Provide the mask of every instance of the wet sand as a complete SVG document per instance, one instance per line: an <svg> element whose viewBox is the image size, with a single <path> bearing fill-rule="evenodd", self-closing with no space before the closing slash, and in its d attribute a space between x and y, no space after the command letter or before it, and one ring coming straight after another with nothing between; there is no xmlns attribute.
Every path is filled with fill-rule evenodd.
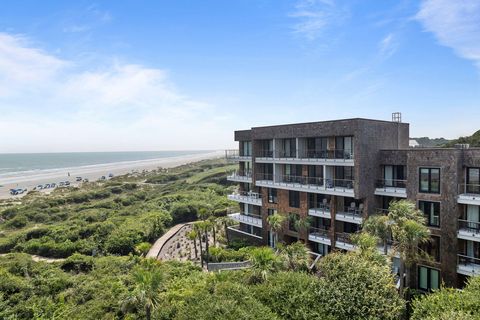
<svg viewBox="0 0 480 320"><path fill-rule="evenodd" d="M207 159L219 158L224 156L224 151L217 151L207 153L146 160L121 162L105 164L87 166L47 170L38 173L24 174L15 177L0 179L0 199L19 198L26 194L14 196L10 195L10 189L15 188L25 188L29 191L38 185L44 185L47 183L58 183L62 181L68 181L73 185L77 185L80 183L75 181L76 177L81 177L90 181L96 181L102 176L108 177L110 173L116 176L133 172L134 171L140 172L144 170L153 170L160 167L165 168L169 168L185 164ZM53 191L52 187L51 189L42 190L47 193Z"/></svg>

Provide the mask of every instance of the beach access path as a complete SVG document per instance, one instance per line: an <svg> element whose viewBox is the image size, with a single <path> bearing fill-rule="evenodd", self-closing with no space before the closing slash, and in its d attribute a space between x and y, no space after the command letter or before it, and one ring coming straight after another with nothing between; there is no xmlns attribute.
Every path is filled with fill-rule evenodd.
<svg viewBox="0 0 480 320"><path fill-rule="evenodd" d="M161 237L156 241L149 251L146 256L148 258L157 258L165 244L180 230L187 224L177 224L171 228Z"/></svg>

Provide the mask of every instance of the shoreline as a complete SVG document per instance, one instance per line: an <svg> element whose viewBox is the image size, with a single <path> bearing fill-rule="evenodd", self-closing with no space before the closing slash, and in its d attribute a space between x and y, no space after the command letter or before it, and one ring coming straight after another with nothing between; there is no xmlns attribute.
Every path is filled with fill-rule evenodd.
<svg viewBox="0 0 480 320"><path fill-rule="evenodd" d="M0 178L0 199L20 198L26 194L13 196L8 192L13 188L25 188L30 191L39 184L53 183L57 184L62 181L70 181L71 186L77 186L81 183L75 181L77 176L94 181L98 180L102 176L108 176L111 172L114 176L130 173L134 171L153 170L160 167L165 168L169 168L203 160L219 158L224 155L224 151L215 151L211 152L162 158L141 160L127 161L75 167L52 169L47 169L42 172L31 172L28 174L11 177ZM47 193L55 189L47 189L41 191Z"/></svg>

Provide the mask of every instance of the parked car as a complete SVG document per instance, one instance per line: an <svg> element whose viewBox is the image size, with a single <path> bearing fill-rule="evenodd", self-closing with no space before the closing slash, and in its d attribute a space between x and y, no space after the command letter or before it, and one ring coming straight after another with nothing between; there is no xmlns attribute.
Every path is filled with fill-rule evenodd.
<svg viewBox="0 0 480 320"><path fill-rule="evenodd" d="M68 181L66 181L64 182L65 186L70 186L70 182Z"/></svg>
<svg viewBox="0 0 480 320"><path fill-rule="evenodd" d="M47 184L44 185L44 189L47 189L51 187L51 185L47 183Z"/></svg>
<svg viewBox="0 0 480 320"><path fill-rule="evenodd" d="M86 178L84 179L83 180L84 183L88 183L89 181L90 180Z"/></svg>
<svg viewBox="0 0 480 320"><path fill-rule="evenodd" d="M63 187L65 184L63 181L61 182L59 182L58 186L61 187Z"/></svg>
<svg viewBox="0 0 480 320"><path fill-rule="evenodd" d="M113 173L109 173L108 177L110 178L114 177Z"/></svg>
<svg viewBox="0 0 480 320"><path fill-rule="evenodd" d="M51 183L50 186L51 188L55 188L56 187L56 183Z"/></svg>
<svg viewBox="0 0 480 320"><path fill-rule="evenodd" d="M82 180L82 177L76 177L76 181L79 182L83 181Z"/></svg>
<svg viewBox="0 0 480 320"><path fill-rule="evenodd" d="M101 176L99 180L106 180L106 177L105 176Z"/></svg>

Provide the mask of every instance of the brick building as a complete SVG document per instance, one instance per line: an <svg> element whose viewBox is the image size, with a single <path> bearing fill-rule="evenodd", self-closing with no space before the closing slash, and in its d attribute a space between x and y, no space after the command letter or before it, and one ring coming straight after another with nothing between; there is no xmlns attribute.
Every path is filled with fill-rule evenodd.
<svg viewBox="0 0 480 320"><path fill-rule="evenodd" d="M301 239L317 254L324 255L333 250L356 250L350 239L351 235L359 231L364 220L372 214L384 214L391 200L408 199L415 202L425 215L432 239L425 248L434 258L416 266L412 281L420 289L427 290L438 287L442 280L447 286L461 287L468 276L480 274L480 149L463 146L456 148L409 148L409 124L398 121L384 121L356 118L351 119L261 127L255 127L249 130L235 131L235 139L239 144L239 149L225 152L228 159L239 163L239 170L229 175L228 179L239 183L239 191L227 197L239 203L239 211L230 216L240 223L229 230L231 237L239 237L255 244L271 245L274 240L268 226L267 217L276 212L287 216L286 222L279 234L279 240L289 243ZM309 227L300 228L294 221L308 218ZM394 258L393 264L395 271L399 260Z"/></svg>

